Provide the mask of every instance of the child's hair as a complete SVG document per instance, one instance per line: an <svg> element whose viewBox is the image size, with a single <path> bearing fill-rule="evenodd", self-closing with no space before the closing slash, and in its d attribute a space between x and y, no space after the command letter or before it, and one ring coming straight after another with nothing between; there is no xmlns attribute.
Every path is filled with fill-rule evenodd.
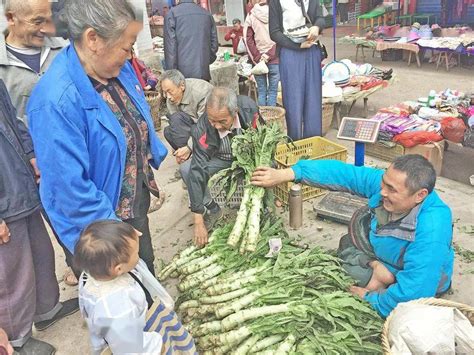
<svg viewBox="0 0 474 355"><path fill-rule="evenodd" d="M85 228L81 234L80 238L75 247L74 260L74 264L78 269L86 272L95 278L100 278L109 277L111 269L119 264L128 262L130 257L130 240L137 240L136 230L130 225L121 221L111 220L99 220L92 223Z"/></svg>

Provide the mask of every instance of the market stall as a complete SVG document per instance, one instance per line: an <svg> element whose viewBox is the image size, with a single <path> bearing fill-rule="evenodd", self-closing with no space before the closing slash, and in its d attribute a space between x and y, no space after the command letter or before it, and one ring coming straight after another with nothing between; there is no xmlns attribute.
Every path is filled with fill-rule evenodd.
<svg viewBox="0 0 474 355"><path fill-rule="evenodd" d="M385 88L395 81L392 69L381 69L373 67L370 63L358 64L351 62L348 58L343 60L329 63L323 69L323 103L333 103L337 126L339 126L343 112L343 107L347 107L344 114L349 115L353 107L358 100L363 100L364 106L364 116L367 117L368 113L367 106L369 97L374 93Z"/></svg>
<svg viewBox="0 0 474 355"><path fill-rule="evenodd" d="M403 59L403 52L407 53L407 63L410 65L414 56L419 68L421 65L425 54L428 50L435 56L432 62L436 63L438 68L440 64L444 61L447 71L452 64L451 58L455 55L458 64L462 55L472 55L474 52L474 33L471 28L466 27L452 28L447 28L441 29L438 25L428 26L422 26L415 22L412 26L408 26L400 27L400 25L387 26L379 26L373 31L368 32L366 36L351 35L343 37L339 41L340 43L356 45L356 62L358 54L360 48L365 60L364 48L369 48L381 52L382 61L393 61Z"/></svg>
<svg viewBox="0 0 474 355"><path fill-rule="evenodd" d="M377 143L366 145L366 154L390 161L400 155L409 154L421 154L431 161L439 174L441 170L445 140L462 144L468 147L474 147L474 136L473 132L474 122L474 95L468 95L458 91L448 89L442 92L437 93L432 90L429 96L412 101L408 101L385 108L380 109L371 119L382 121Z"/></svg>

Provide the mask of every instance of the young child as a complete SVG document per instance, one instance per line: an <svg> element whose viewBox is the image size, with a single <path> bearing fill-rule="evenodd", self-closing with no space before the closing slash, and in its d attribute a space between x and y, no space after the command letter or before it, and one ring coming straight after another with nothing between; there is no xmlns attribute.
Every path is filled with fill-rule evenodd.
<svg viewBox="0 0 474 355"><path fill-rule="evenodd" d="M107 220L95 221L84 230L75 248L74 256L77 267L83 271L79 281L79 303L81 312L88 325L93 354L100 354L108 345L113 354L139 353L160 354L162 349L162 336L157 332L144 332L148 306L145 293L132 274L140 281L140 274L134 269L140 263L145 264L138 256L140 233L131 226L121 221Z"/></svg>

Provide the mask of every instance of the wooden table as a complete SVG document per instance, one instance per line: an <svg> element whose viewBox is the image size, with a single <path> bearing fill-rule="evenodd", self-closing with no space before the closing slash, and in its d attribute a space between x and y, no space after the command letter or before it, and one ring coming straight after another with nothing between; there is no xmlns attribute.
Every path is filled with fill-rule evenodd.
<svg viewBox="0 0 474 355"><path fill-rule="evenodd" d="M413 43L401 43L395 42L377 41L377 45L376 47L377 51L381 51L391 49L400 49L406 51L408 51L408 66L410 66L412 59L412 58L414 54L417 64L418 67L421 67L421 61L419 57L419 53L420 49L418 45Z"/></svg>
<svg viewBox="0 0 474 355"><path fill-rule="evenodd" d="M373 11L364 14L357 17L357 28L358 32L360 29L360 20L362 19L364 23L363 24L364 27L368 26L367 25L367 20L370 20L371 27L373 28L374 26L374 20L377 20L377 25L379 26L382 19L383 22L385 11L379 10L371 10Z"/></svg>

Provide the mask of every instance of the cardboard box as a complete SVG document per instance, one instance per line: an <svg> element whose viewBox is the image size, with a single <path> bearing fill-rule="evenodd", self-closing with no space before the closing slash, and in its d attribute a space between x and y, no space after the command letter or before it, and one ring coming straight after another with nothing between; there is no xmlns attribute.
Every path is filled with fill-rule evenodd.
<svg viewBox="0 0 474 355"><path fill-rule="evenodd" d="M441 172L443 162L444 148L445 143L443 139L443 141L423 145L419 145L411 148L405 148L405 154L418 154L423 156L432 163L438 176L442 173Z"/></svg>
<svg viewBox="0 0 474 355"><path fill-rule="evenodd" d="M423 156L432 163L436 171L437 175L440 175L442 166L444 151L444 140L439 142L416 146L411 148L407 148L397 144L394 148L389 148L379 143L370 144L366 144L366 154L387 161L392 161L398 156L410 154L418 154Z"/></svg>

